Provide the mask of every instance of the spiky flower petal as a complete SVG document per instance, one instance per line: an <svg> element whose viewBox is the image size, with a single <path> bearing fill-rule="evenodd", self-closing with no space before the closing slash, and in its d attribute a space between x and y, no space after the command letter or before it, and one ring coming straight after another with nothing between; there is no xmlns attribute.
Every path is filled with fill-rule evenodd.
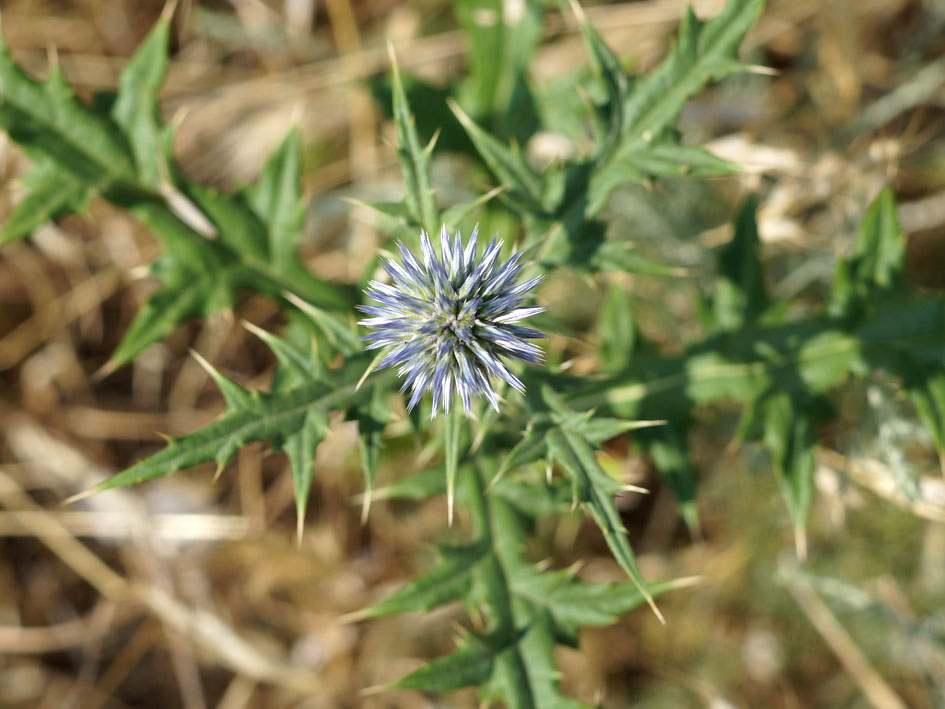
<svg viewBox="0 0 945 709"><path fill-rule="evenodd" d="M368 349L388 348L376 369L399 366L398 374L406 378L401 391L412 390L407 409L414 408L425 391L432 391L434 417L440 407L446 413L457 396L469 415L471 396L484 396L498 411L498 400L492 381L497 377L523 393L524 386L502 360L511 357L540 364L543 351L526 340L544 337L544 333L518 325L518 321L546 310L541 306L523 307L525 294L540 283L541 276L516 285L516 278L522 268L519 251L501 266L497 262L503 242L494 238L481 256L477 256L477 226L464 247L459 230L451 240L444 225L440 234L440 256L436 254L426 232L421 232L421 261L398 242L401 261L390 259L382 264L392 284L371 281L365 293L380 304L358 306L368 317L358 323L377 330L364 337Z"/></svg>

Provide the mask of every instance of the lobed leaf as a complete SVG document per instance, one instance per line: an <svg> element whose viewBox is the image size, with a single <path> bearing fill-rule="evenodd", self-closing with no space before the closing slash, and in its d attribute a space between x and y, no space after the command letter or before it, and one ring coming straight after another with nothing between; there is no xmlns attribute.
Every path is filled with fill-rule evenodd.
<svg viewBox="0 0 945 709"><path fill-rule="evenodd" d="M755 321L766 308L767 298L764 286L759 249L760 244L755 217L757 199L749 196L735 220L735 229L733 237L720 251L718 256L719 274L713 298L714 320L717 327L724 330L738 330Z"/></svg>
<svg viewBox="0 0 945 709"><path fill-rule="evenodd" d="M277 298L287 291L328 310L347 309L353 301L343 288L326 285L306 271L295 254L304 207L298 187L298 145L291 135L275 154L256 188L248 191L255 204L247 204L245 196L221 194L185 179L170 161L169 134L159 121L156 93L166 72L170 17L162 16L131 58L119 78L119 93L113 100L86 105L75 97L57 65L52 67L47 82L32 80L16 65L0 36L0 123L38 164L26 182L31 191L0 234L0 242L20 237L44 220L66 212L83 210L94 191L138 217L166 244L168 251L153 270L163 285L142 308L110 360L108 368L123 365L185 320L231 307L239 290L246 287Z"/></svg>

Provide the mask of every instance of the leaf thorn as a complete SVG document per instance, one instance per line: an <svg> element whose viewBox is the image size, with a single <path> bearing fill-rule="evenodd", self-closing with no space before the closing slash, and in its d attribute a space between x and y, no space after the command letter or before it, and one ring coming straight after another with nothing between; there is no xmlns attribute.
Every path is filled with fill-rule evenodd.
<svg viewBox="0 0 945 709"><path fill-rule="evenodd" d="M91 379L94 384L98 384L117 370L119 366L114 359L110 359L91 375Z"/></svg>
<svg viewBox="0 0 945 709"><path fill-rule="evenodd" d="M372 500L372 489L367 489L363 496L361 520L361 525L364 526L367 524Z"/></svg>
<svg viewBox="0 0 945 709"><path fill-rule="evenodd" d="M63 500L61 504L64 506L72 504L88 497L99 491L97 486L85 490L79 493L73 495Z"/></svg>

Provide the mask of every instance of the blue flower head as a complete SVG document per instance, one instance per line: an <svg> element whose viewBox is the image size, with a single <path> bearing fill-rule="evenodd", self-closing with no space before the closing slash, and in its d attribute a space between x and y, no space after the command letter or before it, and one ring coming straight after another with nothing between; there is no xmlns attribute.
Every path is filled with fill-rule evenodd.
<svg viewBox="0 0 945 709"><path fill-rule="evenodd" d="M496 265L503 242L494 238L481 257L477 257L477 226L464 247L458 230L451 241L444 225L440 234L440 256L436 254L426 232L421 232L422 264L399 242L400 263L391 258L382 264L391 280L390 285L371 280L365 293L380 304L357 306L370 316L358 323L377 330L362 338L370 349L387 348L376 369L398 365L398 374L406 378L401 391L412 390L407 410L414 408L426 390L432 391L433 417L441 406L446 413L455 397L459 398L468 416L471 396L484 396L498 411L498 398L492 384L494 377L503 380L520 392L525 391L522 383L507 367L503 358L513 357L533 363L541 363L542 350L526 340L544 337L543 333L516 324L523 319L546 310L542 307L522 307L526 294L542 281L540 276L516 285L516 278L522 268L519 251L501 266Z"/></svg>

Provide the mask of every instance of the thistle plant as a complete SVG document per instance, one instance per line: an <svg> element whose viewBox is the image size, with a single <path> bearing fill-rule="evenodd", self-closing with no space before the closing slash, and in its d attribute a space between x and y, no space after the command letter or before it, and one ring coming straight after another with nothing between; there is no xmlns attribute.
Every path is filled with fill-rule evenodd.
<svg viewBox="0 0 945 709"><path fill-rule="evenodd" d="M541 349L525 340L543 337L544 333L514 324L546 309L540 306L522 307L526 294L542 281L541 275L516 285L516 279L522 268L520 251L497 267L503 242L495 238L477 259L477 225L464 247L459 230L451 240L444 224L440 234L441 255L437 256L426 232L421 231L422 264L398 241L402 264L390 258L383 265L393 284L371 281L366 293L380 305L358 305L359 310L372 316L358 323L378 330L363 337L368 349L387 348L376 369L399 366L398 374L405 377L401 392L412 389L407 408L412 411L425 391L432 391L432 419L440 407L447 413L454 397L460 398L466 415L470 414L470 395L484 396L498 413L498 397L491 380L497 377L522 393L525 387L501 360L511 357L537 364L543 359Z"/></svg>
<svg viewBox="0 0 945 709"><path fill-rule="evenodd" d="M171 129L161 124L156 95L168 64L169 10L123 70L117 92L88 104L75 97L57 66L43 82L26 75L0 41L0 123L36 164L24 183L31 190L0 230L0 244L26 236L44 221L83 210L94 194L126 210L151 229L167 248L152 270L161 285L142 306L112 356L107 370L125 365L187 320L237 307L241 290L269 296L285 314L288 325L278 335L249 324L278 360L268 391L249 391L202 360L227 404L222 416L100 483L96 491L139 483L212 460L221 469L250 442L265 441L288 458L301 535L313 485L316 448L342 419L357 424L366 513L371 496L385 500L445 497L463 510L462 543L441 547L439 562L391 595L349 616L364 619L463 602L476 616L458 649L396 682L395 687L440 693L475 685L484 704L500 701L512 709L584 707L560 689L555 644L577 645L581 628L606 625L681 583L644 580L616 496L637 490L597 456L604 443L623 436L631 455L647 455L694 536L700 532L695 469L687 442L698 409L726 401L744 409L739 439L767 448L802 552L812 498L819 425L833 414L829 394L849 380L882 371L895 375L945 460L945 298L913 291L902 276L904 253L893 194L885 190L865 212L852 257L839 262L828 302L804 316L767 293L753 198L736 214L732 239L719 252L716 287L700 301L704 337L666 352L639 332L631 294L610 271L666 277L677 271L645 258L605 223L605 208L616 190L672 176L729 175L739 167L681 139L675 123L685 103L708 83L753 67L738 61L738 46L762 9L763 0L731 0L716 18L703 23L689 10L662 66L635 78L573 4L592 66L569 79L568 91L533 85L529 64L540 37L544 4L529 2L518 20L497 12L499 28L459 14L472 47L480 49L463 89L443 102L454 111L426 135L414 119L400 70L392 64L392 113L405 188L402 202L372 204L383 216L384 247L400 254L381 263L390 282L330 283L311 274L296 253L307 208L300 186L303 149L296 130L273 153L255 183L226 194L192 180L174 163ZM596 332L580 332L585 324L560 324L584 362L595 362L598 370L531 367L514 374L509 362L542 363L541 333L519 323L545 309L526 300L543 278L565 269L576 271L602 296ZM626 579L599 584L530 557L542 518L563 518L579 509L592 520ZM432 185L433 134L439 129L497 188L464 204L440 205ZM538 172L516 147L542 132L556 132L584 151ZM483 223L513 225L520 250L501 264L498 235L479 255L477 228L465 244L457 225L471 223L473 212ZM387 440L408 430L428 453L408 475L383 464ZM419 420L395 428L429 391L433 415L447 413L445 425ZM359 340L352 315L361 289L375 302L358 306L371 333ZM529 396L499 412L499 381ZM522 281L524 251L535 255L537 276ZM493 406L476 422L468 417L476 396ZM420 258L397 239L420 233ZM197 212L214 228L201 232L187 216ZM570 354L551 346L548 360L562 362ZM427 234L440 230L439 255Z"/></svg>

